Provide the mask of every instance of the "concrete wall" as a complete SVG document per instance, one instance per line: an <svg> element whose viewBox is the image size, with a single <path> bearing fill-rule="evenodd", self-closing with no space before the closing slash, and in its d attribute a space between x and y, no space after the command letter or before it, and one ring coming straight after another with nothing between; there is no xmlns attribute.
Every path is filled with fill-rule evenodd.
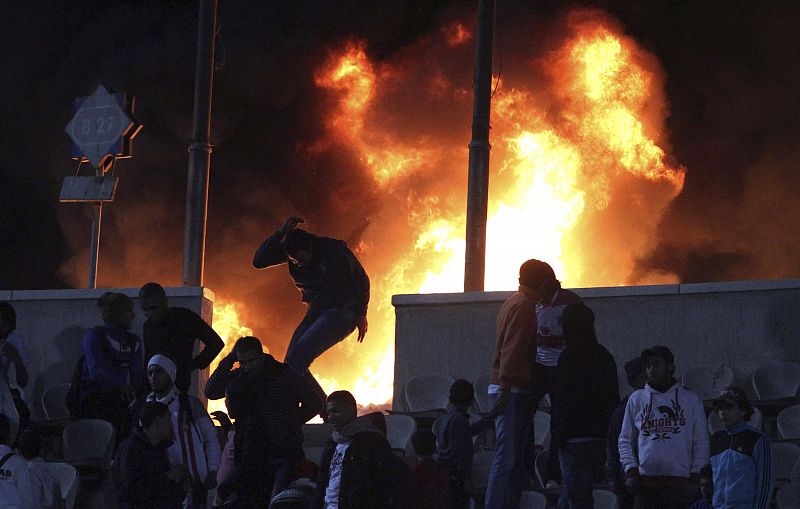
<svg viewBox="0 0 800 509"><path fill-rule="evenodd" d="M20 291L0 291L0 301L7 301L11 303L18 317L16 333L25 339L25 359L30 381L25 389L25 398L31 410L33 419L42 419L41 398L42 392L51 385L70 381L74 368L82 352L81 347L83 335L88 328L102 324L102 319L96 301L104 292L113 291L124 293L134 300L136 316L131 330L141 337L144 316L138 306L138 289L95 289ZM171 305L187 308L199 313L207 322L212 323L214 293L204 287L166 288ZM193 380L193 387L197 387L197 382Z"/></svg>
<svg viewBox="0 0 800 509"><path fill-rule="evenodd" d="M800 280L782 280L629 287L591 288L575 290L595 312L599 339L615 356L619 368L649 345L664 344L674 351L678 372L697 366L714 367L722 363L732 367L736 373L735 384L750 388L749 377L755 367L781 360L800 361ZM403 386L408 379L416 375L439 372L470 380L488 372L494 350L495 336L495 319L500 306L513 292L471 292L456 294L395 295L392 302L396 309L394 408L404 409Z"/></svg>

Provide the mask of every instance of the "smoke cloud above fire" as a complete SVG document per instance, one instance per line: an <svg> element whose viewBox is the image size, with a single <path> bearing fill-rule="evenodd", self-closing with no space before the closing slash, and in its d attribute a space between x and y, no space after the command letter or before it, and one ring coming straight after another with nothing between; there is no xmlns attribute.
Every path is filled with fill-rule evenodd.
<svg viewBox="0 0 800 509"><path fill-rule="evenodd" d="M787 93L800 79L779 44L797 45L791 27L779 23L768 32L757 28L782 17L776 9L744 13L756 21L748 38L737 36L736 18L690 6L678 13L655 1L650 11L608 1L570 8L505 1L498 7L491 141L490 217L488 227L487 290L514 289L519 262L533 256L550 261L567 287L763 278L796 277L800 247L791 227L798 217L797 120L784 111L798 101ZM308 230L346 240L363 262L372 279L370 331L363 345L347 340L313 364L324 383L350 388L375 404L383 401L393 358L393 293L461 291L467 158L471 116L475 7L471 2L373 2L367 7L331 2L289 7L230 1L220 3L212 131L213 144L205 284L225 303L234 303L243 322L281 359L292 331L305 310L284 268L256 271L250 265L255 248L290 215L303 215ZM10 62L30 88L5 83L0 105L10 121L1 127L5 136L2 197L7 207L26 212L5 225L16 246L0 250L17 268L0 278L0 287L84 286L90 219L89 207L53 204L62 177L74 172L64 131L74 97L89 94L99 82L137 96L137 114L145 127L135 142L135 158L118 162L119 192L104 221L99 281L102 286L138 286L150 280L179 286L182 261L186 152L190 136L196 14L194 2L152 5L110 2L100 7L27 7L10 17L7 36L29 26L27 41L35 58L14 55ZM765 97L748 65L774 77ZM20 147L29 158L24 171L7 163ZM723 56L733 47L746 56L747 65ZM22 104L40 113L36 119L26 116ZM35 255L11 258L22 248ZM730 36L725 44L708 33ZM786 72L770 70L785 63Z"/></svg>

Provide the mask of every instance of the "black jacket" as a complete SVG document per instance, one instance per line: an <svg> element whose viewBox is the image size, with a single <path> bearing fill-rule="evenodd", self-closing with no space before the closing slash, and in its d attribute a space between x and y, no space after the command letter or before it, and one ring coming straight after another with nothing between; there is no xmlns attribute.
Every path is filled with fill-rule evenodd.
<svg viewBox="0 0 800 509"><path fill-rule="evenodd" d="M611 417L619 401L619 393L616 363L607 349L594 340L586 340L576 345L568 345L559 357L557 375L552 396L553 400L553 413L551 419L551 426L562 447L571 438L606 438Z"/></svg>
<svg viewBox="0 0 800 509"><path fill-rule="evenodd" d="M257 378L249 379L240 369L230 370L232 364L223 360L209 378L204 391L207 398L213 400L226 398L230 416L236 419L235 454L238 459L245 447L251 453L270 458L277 458L300 461L302 457L302 425L322 410L323 401L308 381L287 365L277 361L270 354L263 354L265 358L264 370Z"/></svg>
<svg viewBox="0 0 800 509"><path fill-rule="evenodd" d="M308 303L310 309L322 310L329 309L352 310L356 316L366 316L370 292L369 278L358 260L343 241L327 237L313 236L312 261L307 265L301 267L289 262L280 244L280 239L277 233L266 239L254 255L253 266L260 269L288 263L290 274L302 295L302 301Z"/></svg>
<svg viewBox="0 0 800 509"><path fill-rule="evenodd" d="M115 454L113 473L118 499L122 506L132 509L175 509L180 508L185 494L176 483L168 479L167 475L170 465L165 448L152 446L142 431L138 429L119 445Z"/></svg>
<svg viewBox="0 0 800 509"><path fill-rule="evenodd" d="M355 435L345 453L342 465L338 509L379 509L392 507L393 475L396 460L387 441L380 433L370 432L362 432ZM330 464L337 444L331 439L321 457L317 496L314 505L315 509L323 509L326 490L330 479Z"/></svg>

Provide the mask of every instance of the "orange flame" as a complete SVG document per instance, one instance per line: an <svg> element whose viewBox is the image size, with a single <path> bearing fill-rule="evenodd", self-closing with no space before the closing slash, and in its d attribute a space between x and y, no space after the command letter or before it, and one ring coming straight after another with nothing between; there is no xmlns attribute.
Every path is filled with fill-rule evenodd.
<svg viewBox="0 0 800 509"><path fill-rule="evenodd" d="M620 34L599 16L579 12L568 19L571 37L539 63L539 71L553 83L542 92L520 86L506 90L501 85L492 102L493 167L500 169L492 177L487 237L486 290L514 289L519 264L530 257L549 261L566 286L623 285L632 272L635 260L650 247L656 226L666 206L682 189L686 169L667 163L663 137L665 112L661 76L657 63L632 40ZM321 359L315 368L322 373L325 390L346 387L353 389L359 402L384 402L391 397L394 321L390 295L402 293L461 291L463 282L466 150L449 148L429 134L411 138L384 125L379 110L388 111L384 98L393 90L413 82L411 66L372 62L367 56L365 43L352 43L332 56L316 77L317 85L329 91L338 103L328 120L329 138L347 143L361 157L387 201L398 209L372 222L363 235L359 253L374 283L369 318L371 330L366 342L357 348L352 340L335 347L335 363ZM418 83L420 92L439 98L449 80L443 73L430 72L429 83ZM427 191L409 180L426 178L436 171L450 176L448 185ZM471 35L459 24L441 31L447 46L462 42ZM450 85L451 95L444 100L464 103L470 94ZM386 256L385 244L405 246Z"/></svg>

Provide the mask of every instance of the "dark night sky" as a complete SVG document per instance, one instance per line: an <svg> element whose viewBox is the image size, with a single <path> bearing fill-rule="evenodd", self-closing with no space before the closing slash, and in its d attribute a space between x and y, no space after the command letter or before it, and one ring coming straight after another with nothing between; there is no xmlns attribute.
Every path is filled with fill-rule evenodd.
<svg viewBox="0 0 800 509"><path fill-rule="evenodd" d="M120 190L106 220L103 242L105 279L139 266L142 273L175 285L180 277L187 145L190 137L197 5L187 1L105 1L86 2L6 1L0 20L0 43L6 72L0 83L0 208L0 289L66 288L85 280L83 259L75 260L76 247L88 244L89 208L57 203L61 179L75 171L64 127L70 118L73 98L90 93L99 82L137 95L138 115L145 127L136 141L135 159L119 162ZM800 99L800 2L665 1L629 2L609 1L572 4L603 9L618 20L625 31L659 59L666 75L671 153L688 171L685 190L672 204L660 227L660 241L641 268L675 272L683 282L800 277L800 199ZM264 2L221 0L219 12L218 69L215 80L213 132L214 153L209 210L209 266L222 267L228 262L225 246L254 242L241 238L278 221L291 209L325 223L333 206L319 190L341 185L336 171L312 183L310 170L292 154L292 146L310 139L322 128L311 74L325 58L324 48L351 36L367 39L372 59L388 58L447 20L470 15L477 1L373 1ZM538 29L567 11L561 2L510 2L499 0L496 51L504 52L504 27L527 22ZM375 199L366 189L341 220L368 216ZM114 247L125 239L158 236L159 242L138 242L134 254L121 255ZM224 276L238 280L250 277L245 268L232 268ZM262 172L263 160L280 162L281 171ZM347 154L332 154L331 166L346 166ZM345 179L354 188L369 184L357 175ZM288 285L282 275L266 278L264 284ZM243 192L254 187L263 189L257 199ZM224 271L216 270L207 282L211 287ZM232 216L246 220L231 228ZM349 238L358 235L358 220Z"/></svg>

